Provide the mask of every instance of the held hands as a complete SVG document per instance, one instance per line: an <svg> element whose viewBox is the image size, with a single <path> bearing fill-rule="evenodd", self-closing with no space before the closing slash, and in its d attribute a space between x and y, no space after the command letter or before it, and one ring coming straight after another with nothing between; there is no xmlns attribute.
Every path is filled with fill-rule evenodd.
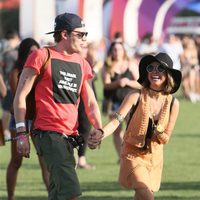
<svg viewBox="0 0 200 200"><path fill-rule="evenodd" d="M23 156L24 157L29 158L30 156L29 157L30 151L30 147L29 138L29 134L20 134L18 139L17 142L17 152Z"/></svg>
<svg viewBox="0 0 200 200"><path fill-rule="evenodd" d="M104 135L104 133L102 129L95 129L91 131L88 138L87 143L88 143L88 147L91 149L96 149L97 147L98 146L99 146Z"/></svg>

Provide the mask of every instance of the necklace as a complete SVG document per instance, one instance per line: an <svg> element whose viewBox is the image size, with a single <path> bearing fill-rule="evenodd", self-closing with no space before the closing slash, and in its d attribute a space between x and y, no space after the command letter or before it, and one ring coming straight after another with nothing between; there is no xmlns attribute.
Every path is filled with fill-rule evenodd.
<svg viewBox="0 0 200 200"><path fill-rule="evenodd" d="M155 112L152 112L152 106L150 103L150 117L152 121L152 125L153 131L156 127L155 118L156 115Z"/></svg>
<svg viewBox="0 0 200 200"><path fill-rule="evenodd" d="M150 102L150 117L152 120L152 125L154 129L156 127L155 118L156 114L154 111L153 113L152 102ZM157 99L159 100L156 102L157 106L156 107L158 106L158 102L161 101L161 107L159 113L158 114L159 116L161 112L163 107L164 102L166 97L164 96L162 96L162 100ZM159 120L159 117L158 118Z"/></svg>
<svg viewBox="0 0 200 200"><path fill-rule="evenodd" d="M157 90L152 88L148 88L151 90L155 92L162 92L164 90Z"/></svg>

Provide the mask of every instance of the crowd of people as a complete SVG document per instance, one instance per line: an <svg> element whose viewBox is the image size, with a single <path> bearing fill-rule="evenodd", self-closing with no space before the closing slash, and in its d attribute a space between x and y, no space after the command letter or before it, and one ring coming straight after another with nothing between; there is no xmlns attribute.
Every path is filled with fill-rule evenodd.
<svg viewBox="0 0 200 200"><path fill-rule="evenodd" d="M52 34L56 43L51 46L40 47L39 43L32 38L21 39L16 31L7 31L4 49L1 53L0 93L2 104L2 121L5 140L11 140L11 159L8 164L6 177L8 200L15 200L15 190L18 172L24 157L28 158L30 153L30 145L29 138L31 138L37 152L43 180L47 190L49 200L75 200L81 195L81 191L76 169L94 170L96 167L86 159L87 144L91 149L96 149L103 139L112 134L114 146L116 150L116 164L120 164L119 182L122 186L136 190L134 200L146 199L150 200L154 199L153 193L159 190L161 181L163 162L163 145L168 143L178 116L179 100L172 95L181 87L181 95L193 103L200 101L200 37L183 36L179 37L170 33L164 42L154 40L152 34L147 34L133 49L124 43L122 34L118 32L108 45L104 47L103 56L98 44L94 42L88 43L85 25L79 16L69 13L59 14L55 19L55 29L47 34ZM36 112L34 120L26 119L26 98L33 86L35 89ZM103 87L103 98L101 103L95 88L95 82L100 77ZM103 127L102 126L101 113L105 115L110 122ZM74 148L77 148L77 161L74 155ZM40 79L35 87L34 83L40 74ZM47 68L43 71L44 62L47 61ZM10 111L13 106L13 113Z"/></svg>
<svg viewBox="0 0 200 200"><path fill-rule="evenodd" d="M200 101L200 87L199 89L200 83L200 36L198 35L192 36L194 35L178 35L170 34L162 41L157 41L153 38L152 34L147 34L141 42L139 45L138 43L135 53L139 55L139 57L146 54L154 54L158 52L164 52L168 54L172 59L174 63L174 68L180 70L183 75L182 79L181 92L182 97L194 103Z"/></svg>

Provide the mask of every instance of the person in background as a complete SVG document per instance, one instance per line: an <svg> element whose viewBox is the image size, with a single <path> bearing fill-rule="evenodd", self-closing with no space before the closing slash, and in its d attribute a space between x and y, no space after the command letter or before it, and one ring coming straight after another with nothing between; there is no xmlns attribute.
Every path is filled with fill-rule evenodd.
<svg viewBox="0 0 200 200"><path fill-rule="evenodd" d="M111 43L114 42L119 42L123 43L124 48L128 57L131 58L135 57L134 56L134 53L133 48L128 45L124 40L122 32L118 31L117 30L114 34L113 39L112 37Z"/></svg>
<svg viewBox="0 0 200 200"><path fill-rule="evenodd" d="M86 153L87 143L86 143L89 133L91 129L91 125L88 119L85 111L84 104L81 97L78 111L79 111L78 117L79 125L78 130L81 135L83 135L85 141L82 147L81 145L78 150L78 158L77 167L83 169L92 170L96 168L94 165L88 163L85 155ZM97 100L97 94L95 88L94 82L97 78L97 75L99 71L102 67L102 62L97 60L97 45L93 42L85 45L85 46L80 54L81 56L87 60L92 68L93 74L94 76L92 82L92 87L96 98Z"/></svg>
<svg viewBox="0 0 200 200"><path fill-rule="evenodd" d="M121 154L119 180L120 184L124 187L134 189L135 193L134 200L154 200L154 192L159 190L161 181L163 165L163 145L168 143L175 125L179 111L179 102L176 98L172 96L180 87L182 76L180 71L173 68L173 63L171 58L165 53L160 53L155 56L151 55L146 55L140 60L139 67L139 77L138 82L143 86L142 90L138 90L138 92L131 92L127 95L122 104L115 114L113 119L103 128L104 135L103 139L112 134L123 121L129 113L129 120L125 135ZM97 147L102 137L95 129L88 139L88 146L93 149Z"/></svg>
<svg viewBox="0 0 200 200"><path fill-rule="evenodd" d="M27 38L23 40L22 40L19 46L18 51L18 57L13 69L11 70L10 77L10 81L11 91L13 96L13 98L16 91L19 75L23 69L23 67L28 56L34 51L35 51L40 48L39 44L32 38ZM11 146L11 158L9 164L7 168L7 173L6 178L7 186L8 200L14 200L15 198L14 192L15 190L17 179L18 172L20 167L22 163L23 158L22 155L17 152L17 150L16 141L12 141ZM43 180L48 191L48 184L49 174L44 162L40 156L38 156L40 165L42 172L42 174ZM13 115L11 115L10 122L10 127L9 127L11 134L12 138L16 137L16 129L15 120ZM33 139L33 143L34 145L34 141Z"/></svg>
<svg viewBox="0 0 200 200"><path fill-rule="evenodd" d="M78 151L78 155L77 168L84 169L89 169L87 170L95 169L95 166L92 165L88 163L86 157L86 153L87 143L86 143L89 133L91 129L91 125L89 120L88 120L86 112L85 113L84 103L81 97L78 111L78 124L79 122L78 130L79 134L83 136L84 140L84 142L82 146L79 146ZM87 60L88 48L88 44L85 44L85 45L80 53L81 56ZM92 84L93 92L94 90L94 84L93 84ZM94 82L92 80L92 83Z"/></svg>
<svg viewBox="0 0 200 200"><path fill-rule="evenodd" d="M182 84L183 92L184 97L189 99L192 103L197 103L195 102L200 101L200 68L198 56L198 49L195 42L191 37L185 36L182 41L183 41L183 53L181 57L181 68L183 76Z"/></svg>
<svg viewBox="0 0 200 200"><path fill-rule="evenodd" d="M10 110L12 102L12 94L10 89L9 80L9 76L12 69L17 58L17 49L21 39L17 31L15 30L8 30L5 36L7 44L6 50L4 52L2 58L3 56L3 76L6 86L7 90L7 94L6 95L2 100L2 120L5 138L5 139L9 139L10 137L9 126L10 114Z"/></svg>
<svg viewBox="0 0 200 200"><path fill-rule="evenodd" d="M136 56L140 58L144 56L144 55L151 54L152 54L152 55L157 53L158 51L159 45L157 40L156 42L156 40L153 36L153 34L149 32L150 33L148 33L142 38L140 43L138 44L137 45L136 52Z"/></svg>
<svg viewBox="0 0 200 200"><path fill-rule="evenodd" d="M0 100L5 97L7 93L7 89L5 83L3 79L1 67L0 68ZM0 146L6 145L5 144L5 139L2 120L0 117Z"/></svg>
<svg viewBox="0 0 200 200"><path fill-rule="evenodd" d="M169 34L164 41L162 45L160 45L158 50L161 52L167 53L171 58L173 60L174 66L175 69L180 70L181 68L181 57L183 53L183 46L179 36L173 34Z"/></svg>
<svg viewBox="0 0 200 200"><path fill-rule="evenodd" d="M53 35L56 45L49 48L50 52L50 59L46 70L41 79L37 84L35 90L36 110L36 114L32 129L34 137L37 153L43 157L48 169L50 173L49 182L49 200L76 200L81 194L80 186L77 174L75 169L76 165L74 154L74 149L83 144L82 138L78 133L78 109L81 96L82 97L88 119L97 132L101 133L102 124L100 111L91 86L91 80L93 76L91 68L88 62L79 55L85 45L87 33L85 28L85 24L79 16L71 13L65 13L58 15L55 19L54 31L48 33ZM16 129L18 138L17 143L17 149L18 153L25 157L29 157L30 151L29 136L26 130L25 124L26 102L26 97L33 86L34 81L40 72L42 66L47 56L45 47L31 53L24 66L18 85L14 100L14 114L16 121Z"/></svg>
<svg viewBox="0 0 200 200"><path fill-rule="evenodd" d="M7 89L4 81L1 68L0 69L0 97L1 99L5 97L7 93Z"/></svg>
<svg viewBox="0 0 200 200"><path fill-rule="evenodd" d="M131 91L142 87L141 86L137 81L138 77L138 69L133 61L129 59L126 53L123 43L119 41L113 41L111 44L107 54L102 72L102 75L104 87L104 97L107 102L106 98L109 98L112 104L111 108L112 109L107 111L110 119L113 117L113 113L117 111L126 95ZM118 158L120 157L121 146L122 142L123 132L122 125L120 125L115 131L113 135L113 139L114 145L115 146ZM106 103L110 103L109 101Z"/></svg>
<svg viewBox="0 0 200 200"><path fill-rule="evenodd" d="M94 76L92 83L92 87L95 94L96 99L98 99L98 98L95 86L95 82L98 78L98 75L101 70L102 70L103 64L103 59L99 57L99 44L94 42L89 42L91 43L88 43L86 59L89 63L91 65Z"/></svg>

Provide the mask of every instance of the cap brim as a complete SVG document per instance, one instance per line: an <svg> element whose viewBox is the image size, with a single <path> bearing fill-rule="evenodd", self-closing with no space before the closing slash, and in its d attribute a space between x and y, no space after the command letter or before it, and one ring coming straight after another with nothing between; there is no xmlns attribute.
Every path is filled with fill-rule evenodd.
<svg viewBox="0 0 200 200"><path fill-rule="evenodd" d="M52 34L56 32L57 31L54 31L45 33L46 34Z"/></svg>

